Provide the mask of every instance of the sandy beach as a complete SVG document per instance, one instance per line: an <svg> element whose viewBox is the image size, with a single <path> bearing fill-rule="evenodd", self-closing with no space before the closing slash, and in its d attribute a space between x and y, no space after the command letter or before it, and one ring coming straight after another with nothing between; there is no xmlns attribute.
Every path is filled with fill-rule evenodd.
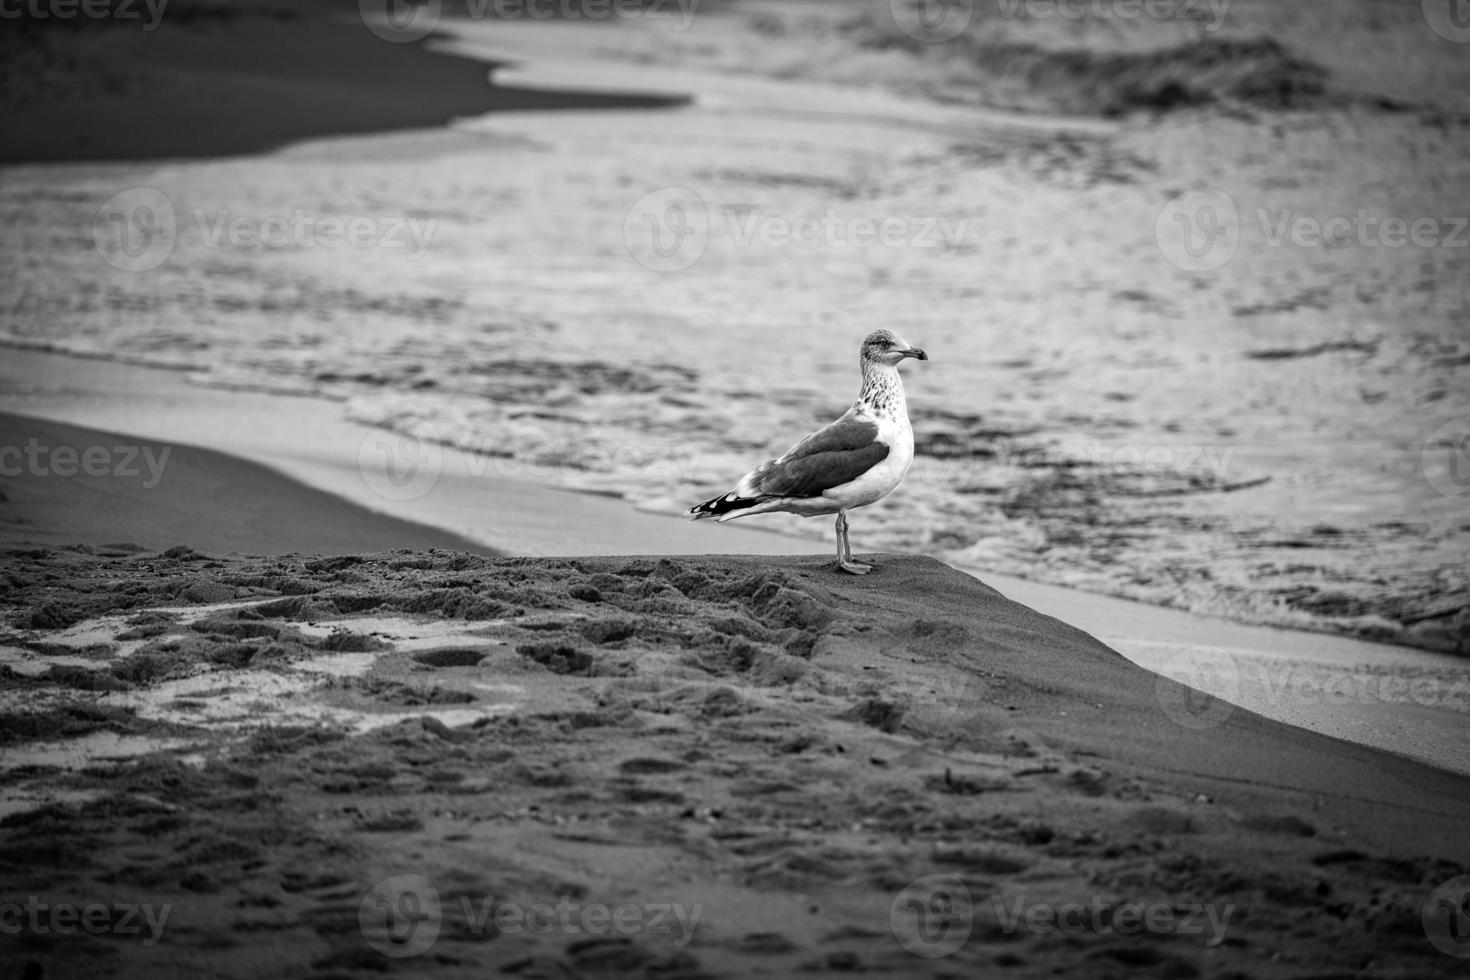
<svg viewBox="0 0 1470 980"><path fill-rule="evenodd" d="M1236 4L1220 29L1144 17L1089 34L1088 20L991 18L976 23L979 51L909 43L876 13L847 4L709 10L685 33L657 20L442 19L437 35L412 44L381 43L383 58L455 63L468 97L428 86L403 98L427 108L485 96L483 77L558 102L558 112L507 110L460 116L447 128L295 143L265 156L7 167L0 197L16 274L0 285L6 343L190 369L197 384L317 395L343 403L347 417L537 469L555 486L614 494L641 508L676 513L787 437L839 412L853 393L852 342L874 327L893 327L938 353L913 390L919 460L902 494L869 511L873 546L1229 619L1330 632L1452 653L1465 650L1467 526L1457 432L1470 414L1462 317L1466 253L1450 234L1466 193L1463 58L1409 3L1389 17L1287 18L1271 4ZM283 24L240 15L225 36L338 30L310 16ZM609 109L578 101L594 94L693 98L671 109ZM236 113L218 113L189 131L209 153L241 125ZM1173 230L1204 214L1236 216L1226 236L1173 239ZM1378 224L1423 219L1439 237L1385 245ZM1120 71L1138 91L1106 91L1112 109L1070 98ZM1297 231L1340 226L1347 219L1351 240L1339 246ZM149 100L166 119L173 91L208 90L212 75ZM1305 27L1323 22L1343 44L1329 53ZM156 218L158 236L144 240L124 216ZM1188 251L1218 240L1203 268ZM687 236L659 223L680 213Z"/></svg>
<svg viewBox="0 0 1470 980"><path fill-rule="evenodd" d="M137 479L49 472L2 478L6 633L0 639L0 840L10 872L0 908L107 906L151 913L85 934L24 931L14 961L49 976L255 976L310 962L309 976L374 971L401 960L418 975L729 976L864 972L879 976L952 976L956 971L1288 977L1392 959L1395 976L1458 975L1421 920L1435 888L1470 871L1462 818L1470 777L1270 720L1132 664L1092 637L931 559L874 554L879 571L862 581L832 571L830 556L493 558L486 547L348 502L340 464L321 459L342 495L312 489L268 466L176 444L3 415L8 445L55 448L105 449L114 468L137 446ZM258 436L276 432L248 392L210 392L143 368L141 387L118 365L31 354L3 401L48 409L47 363L100 372L72 412L107 412L130 426L181 418L219 433L220 418L254 418ZM1127 632L1187 651L1236 641L1230 624L1198 617L1177 627L1146 618L1185 614L1139 606ZM621 501L573 493L558 511L564 533L607 547L597 510ZM1381 699L1379 722L1402 729L1419 705ZM1429 758L1442 758L1455 721L1435 717ZM204 552L190 542L212 541L266 558ZM1310 658L1310 646L1282 633L1275 649ZM784 538L747 530L735 543L770 546ZM1061 605L1068 619L1093 616L1074 594ZM696 526L644 514L667 533ZM292 442L270 439L288 471Z"/></svg>
<svg viewBox="0 0 1470 980"><path fill-rule="evenodd" d="M904 977L999 969L1017 977L1075 971L1281 977L1392 962L1395 976L1456 976L1461 964L1426 941L1419 911L1431 889L1470 870L1462 817L1470 780L1238 712L1200 727L1212 709L1091 639L929 559L878 556L882 576L837 578L822 559L735 558L489 559L437 550L344 557L227 558L180 550L109 558L63 550L11 551L3 560L10 579L38 583L8 592L3 736L11 799L31 802L1 821L10 904L43 889L52 903L114 902L173 908L161 944L27 935L17 951L55 975L257 975L310 962L315 972L381 968L394 922L373 906L374 893L407 889L433 905L437 936L410 961L415 973L697 976L847 972ZM581 908L682 908L699 920L689 933L647 920L619 935L577 919L540 933L518 926L515 911L562 903ZM1005 919L1015 904L1052 910L1079 904L1104 910L1061 931ZM1125 906L1163 910L1147 933L1114 917ZM923 920L937 891L962 938ZM162 750L110 763L108 756L150 741Z"/></svg>
<svg viewBox="0 0 1470 980"><path fill-rule="evenodd" d="M1273 234L1282 217L1452 220L1469 187L1465 50L1427 6L1238 3L1184 15L1054 17L971 4L952 39L907 3L720 3L695 11L641 3L610 19L425 4L432 28L410 38L359 3L176 2L76 23L33 11L0 41L0 261L0 977L747 977L1462 977L1470 877L1470 630L1459 448L1467 402L1462 251L1448 243L1307 245ZM679 520L681 509L843 407L855 384L852 341L876 325L897 328L932 352L908 382L919 456L901 492L852 516L865 579L833 571L831 522L776 515L719 527ZM1223 262L1165 234L1176 211L1213 245L1228 213Z"/></svg>
<svg viewBox="0 0 1470 980"><path fill-rule="evenodd" d="M302 484L320 494L311 500L348 502L348 514L382 514L411 539L361 536L354 550L369 551L390 543L531 556L653 554L830 554L830 543L800 535L802 521L783 514L716 527L633 510L614 496L553 490L541 483L558 472L426 443L401 443L398 433L348 422L333 401L199 386L182 372L18 350L0 368L0 410L54 419L78 428L113 425L144 439L123 438L123 445L152 445L154 455L206 445L237 457L229 471L239 484L234 493L250 500L293 500ZM1267 717L1470 775L1470 684L1464 659L1321 634L1256 626L1056 587L961 565L1012 599L1087 631L1134 662ZM228 521L252 513L248 508L213 511L204 542L228 534L235 541L261 535L256 551L310 549L265 547L278 522ZM123 540L118 528L86 509L87 527L73 527L61 541L96 547ZM152 514L151 527L181 525L141 478L133 481L129 510ZM87 439L56 440L43 426L17 422L13 445L71 446L80 458ZM41 523L37 516L14 514L5 531L11 544L58 543L27 531ZM58 506L51 512L63 527L77 519ZM192 486L168 495L190 506ZM309 508L313 534L325 510ZM116 480L106 481L113 494L128 499ZM860 522L855 538L860 548L868 529ZM411 537L426 528L440 529L436 536ZM242 481L243 460L257 464ZM42 479L31 486L48 488L58 481ZM159 544L195 543L176 536ZM393 474L414 475L395 486Z"/></svg>

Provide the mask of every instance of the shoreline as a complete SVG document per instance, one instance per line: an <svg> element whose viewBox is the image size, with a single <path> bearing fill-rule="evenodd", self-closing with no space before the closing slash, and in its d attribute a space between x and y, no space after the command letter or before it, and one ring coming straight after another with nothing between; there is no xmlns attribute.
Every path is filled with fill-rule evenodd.
<svg viewBox="0 0 1470 980"><path fill-rule="evenodd" d="M179 445L206 444L367 512L476 543L482 549L529 556L666 554L829 555L827 543L762 527L687 522L637 510L621 499L563 491L492 471L485 460L442 446L436 482L409 499L385 499L363 477L361 450L374 430L342 418L338 404L322 398L224 390L190 384L185 372L49 353L19 352L0 371L0 411L22 412L88 428L103 421L131 435ZM1146 669L1209 691L1244 709L1345 741L1377 747L1453 772L1470 775L1470 725L1452 679L1467 671L1463 658L1315 633L1248 625L994 574L979 569L958 568L1018 602L1084 630ZM1419 682L1416 696L1382 687L1364 688L1359 680L1387 669Z"/></svg>
<svg viewBox="0 0 1470 980"><path fill-rule="evenodd" d="M36 45L23 52L46 87L6 106L6 138L0 146L0 165L106 162L154 162L212 159L268 153L305 140L421 130L430 137L458 119L492 112L671 107L689 100L675 95L563 90L553 92L498 84L492 77L499 63L438 48L438 33L412 43L390 43L371 33L360 20L357 4L333 1L298 5L255 4L233 9L171 7L155 30L131 30L122 26L95 25L91 34L56 27L55 23L22 21L15 30Z"/></svg>
<svg viewBox="0 0 1470 980"><path fill-rule="evenodd" d="M389 549L445 549L498 557L502 552L431 526L369 511L336 495L314 489L249 460L202 447L165 444L128 433L104 431L0 412L0 487L0 545L59 547L81 544L115 555L184 547L215 554L310 554L337 556Z"/></svg>

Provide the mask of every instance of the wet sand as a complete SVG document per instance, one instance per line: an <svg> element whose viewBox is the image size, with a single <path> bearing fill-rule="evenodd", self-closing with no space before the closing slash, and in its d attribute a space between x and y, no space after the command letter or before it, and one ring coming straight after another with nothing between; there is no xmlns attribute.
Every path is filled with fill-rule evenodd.
<svg viewBox="0 0 1470 980"><path fill-rule="evenodd" d="M447 548L479 554L499 554L495 550L434 528L378 514L303 485L265 467L223 453L0 413L0 444L6 455L0 462L0 545L87 545L117 552L160 551L180 544L218 553L341 555L382 548Z"/></svg>
<svg viewBox="0 0 1470 980"><path fill-rule="evenodd" d="M365 29L356 3L328 0L300 3L246 2L227 5L178 1L166 4L155 27L143 29L148 19L93 22L86 27L20 18L4 50L13 60L12 72L30 72L29 79L8 78L4 89L5 139L0 144L0 163L215 158L266 152L293 142L326 136L416 129L434 131L457 118L495 111L664 107L680 103L684 98L566 91L554 93L492 84L493 63L434 51L427 40L390 43ZM142 15L142 3L129 6Z"/></svg>

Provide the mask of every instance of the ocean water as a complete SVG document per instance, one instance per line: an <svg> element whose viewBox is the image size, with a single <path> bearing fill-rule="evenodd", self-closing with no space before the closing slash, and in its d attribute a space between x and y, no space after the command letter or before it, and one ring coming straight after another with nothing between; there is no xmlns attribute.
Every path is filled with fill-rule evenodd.
<svg viewBox="0 0 1470 980"><path fill-rule="evenodd" d="M1464 651L1470 516L1463 456L1470 415L1467 250L1304 247L1271 239L1280 214L1432 213L1444 203L1415 181L1364 183L1387 166L1456 169L1454 144L1391 116L1290 129L1216 116L1086 127L1011 127L989 115L957 127L953 109L912 104L898 120L841 91L791 85L787 102L722 97L679 110L500 114L462 122L450 131L310 143L261 158L181 163L9 168L0 173L6 275L0 281L0 337L7 343L188 368L196 383L318 395L339 401L348 418L417 433L484 454L494 471L628 499L629 505L676 515L843 411L857 392L857 343L880 326L928 349L932 361L904 365L919 456L902 489L852 519L858 549L921 552L983 568L1245 620L1332 630L1441 649ZM1233 257L1214 270L1184 268L1161 215L1179 193L1224 188L1242 218ZM829 521L796 524L798 534L831 535Z"/></svg>

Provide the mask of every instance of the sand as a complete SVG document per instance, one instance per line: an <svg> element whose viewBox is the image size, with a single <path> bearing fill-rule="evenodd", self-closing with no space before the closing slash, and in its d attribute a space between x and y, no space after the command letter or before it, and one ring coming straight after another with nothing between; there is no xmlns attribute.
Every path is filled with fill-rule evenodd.
<svg viewBox="0 0 1470 980"><path fill-rule="evenodd" d="M489 555L498 552L451 534L371 512L332 495L306 487L264 467L211 450L169 444L0 413L0 444L7 452L0 475L0 544L61 545L86 544L121 551L158 551L183 544L215 552L345 554L360 551L368 540L386 547L418 548L439 547Z"/></svg>
<svg viewBox="0 0 1470 980"><path fill-rule="evenodd" d="M647 554L831 554L831 522L809 522L824 538L771 533L802 530L800 520L782 514L717 526L633 510L615 496L561 491L539 483L550 474L506 459L432 446L433 481L409 481L401 494L386 479L385 459L372 449L383 440L397 447L397 436L347 421L334 401L201 386L184 372L15 350L0 367L0 407L79 426L114 426L160 446L211 446L367 511L438 529L483 551L530 556ZM1085 630L1135 662L1267 717L1405 756L1470 775L1470 679L1464 658L1326 635L1256 626L1018 579L973 566L959 566L1019 602ZM877 541L867 511L854 514L854 539L861 550ZM119 540L104 524L89 536L76 533L60 541L101 547ZM373 536L370 524L352 550L369 552L399 539ZM284 493L274 481L240 492L264 500ZM404 466L432 447L400 447L395 461ZM225 510L216 517L216 532L242 512ZM55 544L58 540L18 534L11 541ZM146 493L132 503L139 510L159 496ZM232 527L231 534L248 536L252 527ZM154 517L155 523L172 524L176 516Z"/></svg>
<svg viewBox="0 0 1470 980"><path fill-rule="evenodd" d="M1429 943L1419 913L1433 888L1470 870L1462 813L1470 780L1235 711L1213 724L1211 699L1193 699L1088 637L930 559L877 555L878 571L864 580L836 574L819 558L495 559L435 550L342 557L219 558L188 550L114 557L43 548L6 553L8 637L0 725L10 798L29 802L0 821L5 902L132 902L170 911L157 946L137 938L25 935L14 962L42 964L48 975L253 976L285 969L313 976L401 966L417 975L704 976L865 971L878 976L1011 975L1305 976L1373 969L1383 976L1454 976L1462 966ZM438 938L394 946L378 899L407 891L424 899ZM1011 912L1071 905L1095 909L1062 934ZM577 909L535 934L515 917L539 905ZM919 919L936 889L950 898L950 932ZM1130 935L1128 904L1159 910L1153 934ZM620 935L580 910L632 906ZM127 759L127 739L165 747ZM63 738L82 749L64 757L47 748Z"/></svg>
<svg viewBox="0 0 1470 980"><path fill-rule="evenodd" d="M154 944L146 921L85 937L25 931L14 961L52 976L252 976L309 962L312 976L381 968L398 956L417 975L701 976L864 971L898 977L1002 970L1007 974L1301 976L1304 969L1352 969L1373 957L1405 976L1455 975L1418 920L1432 890L1470 868L1462 820L1468 777L1270 721L1139 668L1093 638L934 560L877 553L869 579L839 575L823 556L498 558L433 548L435 533L303 487L266 467L180 446L7 416L8 443L116 447L171 449L161 480L46 476L6 480L0 684L0 855L8 869L0 904L137 906L163 917ZM218 556L186 546L190 535L280 547L281 515L302 513L297 546L372 549L408 528L415 549L352 555ZM437 930L399 945L377 902L422 899ZM56 546L69 535L152 534L164 527L176 548ZM1154 909L1157 929L1130 933L1126 910ZM535 933L518 922L541 907L564 910ZM1075 908L1075 929L1050 929L1046 909ZM625 906L628 928L610 933L598 915ZM211 508L227 487L247 506ZM262 520L250 500L282 505ZM39 529L51 540L14 546Z"/></svg>
<svg viewBox="0 0 1470 980"><path fill-rule="evenodd" d="M8 416L6 444L88 447L170 449L160 480L55 475L5 478L0 660L0 856L7 864L5 903L136 905L166 917L157 933L102 930L84 940L28 930L14 954L54 975L254 975L309 962L315 975L378 969L398 954L416 974L699 976L865 971L898 977L966 972L1290 976L1379 958L1407 976L1454 975L1417 920L1430 891L1470 865L1462 824L1469 778L1271 721L1138 668L1090 636L933 560L878 553L869 579L836 574L827 556L496 558L433 547L444 535L306 488L267 467L188 447ZM377 900L408 892L433 905L437 936L394 946ZM187 545L195 537L304 553L265 558L208 554ZM1158 929L1138 936L1111 918L1127 907L1156 910ZM519 928L515 916L543 906L568 910L540 933ZM163 533L176 547L57 545ZM954 903L948 932L918 915L938 893ZM406 532L411 550L332 556L311 550L376 548ZM1045 925L1045 909L1089 909L1062 935ZM1233 637L1195 622L1180 650ZM609 935L597 915L624 906L629 929ZM595 520L572 509L561 518L595 536Z"/></svg>

